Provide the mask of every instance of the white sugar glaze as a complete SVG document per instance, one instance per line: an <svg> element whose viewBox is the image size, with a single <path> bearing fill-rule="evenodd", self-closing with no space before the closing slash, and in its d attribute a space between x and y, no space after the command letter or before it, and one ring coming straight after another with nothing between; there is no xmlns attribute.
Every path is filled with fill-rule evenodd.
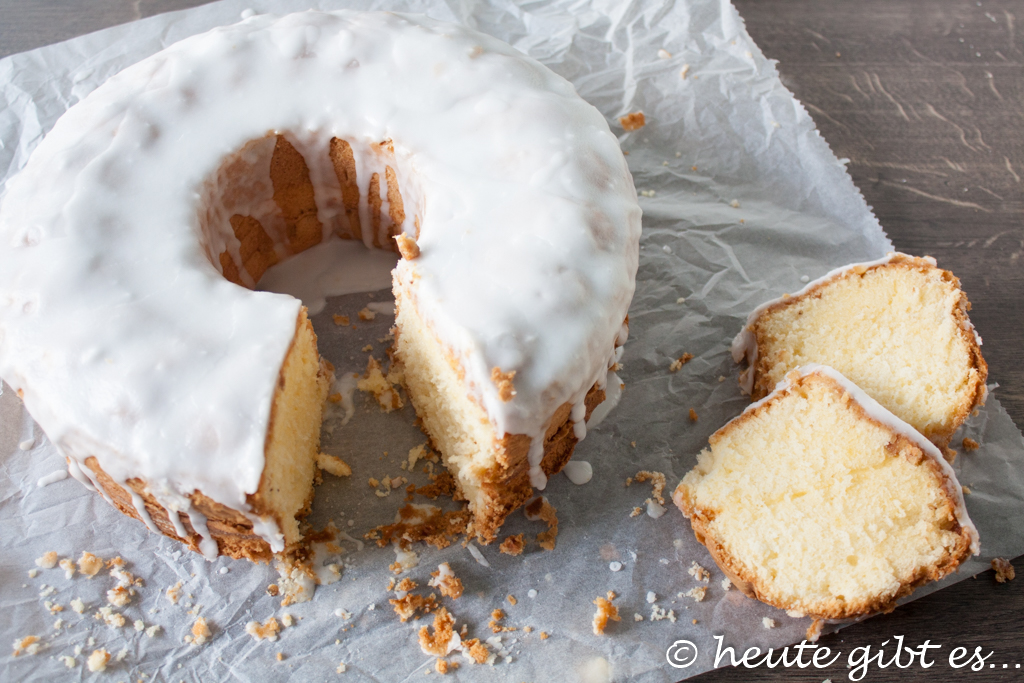
<svg viewBox="0 0 1024 683"><path fill-rule="evenodd" d="M238 259L239 243L228 227L204 235L199 223L200 201L224 159L271 132L283 133L307 160L325 233L337 221L339 186L328 170L327 147L332 136L347 140L355 151L363 225L369 225L369 173L383 165L370 146L392 139L394 168L407 210L402 229L419 241L420 257L398 263L395 280L416 282L418 311L463 364L468 389L487 410L497 433L523 433L538 441L559 404L580 403L589 387L606 376L634 288L641 222L635 191L616 139L601 114L577 96L571 84L502 42L470 30L416 16L342 11L256 17L182 41L113 77L63 116L37 148L24 170L8 184L0 215L0 376L23 393L26 407L69 459L74 477L95 484L83 460L93 455L115 482L141 476L164 506L190 515L208 555L211 543L204 522L183 497L198 489L218 502L248 513L247 494L257 491L264 462L264 442L278 370L293 338L300 302L291 296L246 290L223 279L216 256L225 249ZM515 372L515 398L504 404L490 379L493 367ZM257 531L278 550L281 538L273 520L252 517Z"/></svg>
<svg viewBox="0 0 1024 683"><path fill-rule="evenodd" d="M787 392L790 388L795 378L802 378L814 373L831 379L838 383L865 412L869 417L910 440L922 450L924 454L938 465L946 478L945 487L954 502L955 513L958 523L966 530L971 541L970 550L976 556L980 551L979 534L967 512L962 489L954 471L936 446L913 427L892 413L872 398L858 386L832 367L814 363L801 366L789 372L784 379L779 382L768 396L747 406L741 415L755 410L763 404ZM728 423L718 431L726 430Z"/></svg>

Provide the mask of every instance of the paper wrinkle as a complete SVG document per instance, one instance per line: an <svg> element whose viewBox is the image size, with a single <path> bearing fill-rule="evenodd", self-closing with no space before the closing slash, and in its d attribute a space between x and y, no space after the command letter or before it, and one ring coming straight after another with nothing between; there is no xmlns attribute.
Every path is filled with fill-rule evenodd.
<svg viewBox="0 0 1024 683"><path fill-rule="evenodd" d="M659 519L628 516L650 496L650 485L623 485L641 469L665 473L669 495L714 431L750 404L740 393L728 345L751 309L843 264L880 257L893 248L846 171L744 29L742 20L727 1L542 0L532 3L418 0L340 2L297 0L227 0L131 23L0 60L0 180L5 183L63 111L118 70L188 35L239 20L243 8L280 13L305 9L353 8L421 12L441 20L456 20L510 42L573 82L578 92L602 112L622 142L638 190L645 216L640 265L620 377L625 385L621 402L578 448L575 457L593 464L593 479L583 487L554 476L543 493L558 510L559 534L554 552L540 551L534 537L547 527L515 512L498 537L523 533L528 549L519 558L498 553L497 544L479 548L491 568L478 565L459 542L443 550L416 544L420 565L404 574L425 587L431 569L446 561L468 589L460 600L439 599L475 637L487 638L491 610L501 607L518 631L502 635L514 661L490 667L463 664L450 680L579 680L599 657L607 660L616 681L674 681L712 668L716 633L737 649L780 646L799 641L810 623L721 587L722 575L674 506ZM65 466L62 457L38 430L30 453L17 448L35 429L13 390L0 392L0 528L0 596L7 642L33 633L44 636L48 655L69 654L90 635L114 654L127 646L129 657L110 668L118 676L153 675L202 680L270 681L285 670L297 680L332 678L339 661L353 674L384 681L411 678L434 666L415 643L422 620L401 624L387 602L392 549L346 544L341 581L318 589L313 601L284 608L264 591L277 577L272 568L222 558L210 563L176 542L152 534L70 478L38 489L38 479ZM356 391L351 422L337 409L324 426L322 450L342 458L354 469L350 478L325 474L310 521L318 530L330 522L356 539L375 525L390 523L404 502L401 488L381 499L367 484L368 477L403 476L419 487L428 484L422 459L412 475L399 465L424 440L410 408L383 415L372 397ZM994 396L956 437L978 440L981 449L959 455L953 469L970 491L965 503L980 532L982 554L943 581L915 592L916 598L987 569L992 558L1024 554L1024 478L1024 439ZM390 315L360 322L355 314L370 302L391 300L387 291L335 297L314 320L322 354L339 368L365 368L367 352L384 362ZM91 618L114 581L104 572L91 580L48 569L32 580L25 573L47 549L76 559L84 549L108 559L121 554L146 584L123 612L130 625L114 630ZM623 615L650 614L647 591L678 620L613 622L603 638L591 634L592 600L612 589ZM247 622L286 613L297 619L274 643L255 641L243 631ZM15 679L67 672L57 659L23 656L5 664ZM687 670L669 668L664 652L677 639L691 640L703 655ZM197 604L215 633L199 655L181 639L189 631ZM56 587L66 626L58 633L38 594L42 582ZM648 125L627 134L616 119L643 110ZM686 572L694 560L712 573L708 584L698 583ZM133 631L135 618L164 629L155 639ZM700 584L709 587L704 602L677 596ZM182 580L182 601L172 606L163 591ZM90 605L82 618L66 607L77 596ZM674 374L668 365L685 352L694 358ZM334 313L351 316L357 327L333 325ZM609 560L622 561L624 571L610 572ZM452 501L415 500L454 509ZM763 629L762 617L775 619L777 628ZM280 665L273 660L278 650L290 656Z"/></svg>

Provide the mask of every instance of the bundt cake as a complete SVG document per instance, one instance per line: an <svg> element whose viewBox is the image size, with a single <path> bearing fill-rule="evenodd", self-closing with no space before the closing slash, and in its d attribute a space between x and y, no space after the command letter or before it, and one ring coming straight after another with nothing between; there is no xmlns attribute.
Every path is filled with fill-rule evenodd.
<svg viewBox="0 0 1024 683"><path fill-rule="evenodd" d="M675 490L673 500L690 520L694 532L729 579L746 594L781 609L821 619L848 619L893 609L897 600L921 585L945 576L979 548L978 533L968 517L956 475L934 445L832 368L810 365L791 371L770 395L754 404L710 437L710 445Z"/></svg>
<svg viewBox="0 0 1024 683"><path fill-rule="evenodd" d="M263 15L186 39L119 73L64 114L7 187L0 215L0 374L16 391L79 479L152 528L212 555L265 559L300 540L298 522L312 499L322 406L331 376L301 302L290 296L253 290L268 267L328 239L346 238L402 253L395 275L398 351L412 401L474 513L476 533L486 542L507 514L565 463L610 382L633 291L639 251L640 211L626 162L603 116L578 96L569 82L500 41L462 27L408 14L310 11L281 17Z"/></svg>
<svg viewBox="0 0 1024 683"><path fill-rule="evenodd" d="M821 363L835 368L895 414L943 448L963 422L986 397L987 366L980 351L981 341L967 315L970 305L955 275L936 266L935 260L894 253L878 261L848 265L810 283L799 293L766 303L755 310L733 343L734 360L748 363L740 382L754 400L764 397L790 370L808 363Z"/></svg>

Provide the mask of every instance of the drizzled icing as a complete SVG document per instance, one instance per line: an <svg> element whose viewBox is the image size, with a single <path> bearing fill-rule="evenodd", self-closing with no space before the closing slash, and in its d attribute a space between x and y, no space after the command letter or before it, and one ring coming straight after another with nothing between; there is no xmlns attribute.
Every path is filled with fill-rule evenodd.
<svg viewBox="0 0 1024 683"><path fill-rule="evenodd" d="M247 515L276 551L282 543L275 522L252 515L246 497L257 490L264 463L264 441L279 369L292 341L300 302L289 295L245 290L223 279L215 257L224 249L237 259L240 244L226 228L203 232L198 204L224 159L271 131L283 134L307 160L325 233L336 222L338 183L328 171L327 148L332 136L348 141L355 151L362 223L369 226L368 187L377 143L393 141L392 163L406 207L401 229L418 240L419 258L399 262L394 278L415 288L417 309L462 365L468 390L485 407L497 432L531 435L531 482L544 487L539 465L547 422L560 404L580 405L589 387L605 379L634 287L641 224L635 191L618 144L600 113L577 96L571 84L507 45L477 32L417 16L339 11L255 17L180 42L113 77L59 120L20 174L8 183L0 219L0 376L23 393L26 407L68 459L75 479L96 485L83 460L92 455L116 482L142 477L183 537L179 512L187 513L208 557L217 551L202 516L187 504L194 490ZM490 378L494 367L515 372L515 399L504 403Z"/></svg>
<svg viewBox="0 0 1024 683"><path fill-rule="evenodd" d="M881 405L855 384L835 369L825 365L809 363L791 371L776 386L768 396L747 406L740 417L755 410L760 406L788 391L796 379L815 374L827 377L840 385L843 389L864 411L870 419L880 423L914 443L941 469L946 481L944 487L954 502L954 512L958 523L967 533L970 540L970 550L975 555L980 554L980 544L978 531L968 515L961 486L952 467L935 445L914 428ZM720 431L728 428L728 423Z"/></svg>

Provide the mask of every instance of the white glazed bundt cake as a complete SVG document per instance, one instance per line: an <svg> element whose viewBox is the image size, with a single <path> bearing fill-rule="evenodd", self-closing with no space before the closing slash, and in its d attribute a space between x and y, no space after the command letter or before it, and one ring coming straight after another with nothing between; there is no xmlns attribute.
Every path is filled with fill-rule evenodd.
<svg viewBox="0 0 1024 683"><path fill-rule="evenodd" d="M673 498L724 573L745 594L780 608L820 619L849 619L893 609L897 600L924 583L944 577L979 548L978 534L966 513L961 488L952 469L933 444L830 367L810 365L790 372L776 390L710 436L710 445L675 490Z"/></svg>
<svg viewBox="0 0 1024 683"><path fill-rule="evenodd" d="M252 289L269 266L334 236L402 252L394 277L398 308L398 360L404 364L410 396L475 515L476 531L487 541L507 513L568 459L591 410L602 400L621 341L637 268L640 212L625 160L604 118L563 79L504 43L465 28L416 16L341 11L259 16L182 41L116 75L62 116L6 190L0 213L0 374L16 391L80 480L96 488L122 511L203 551L262 560L300 540L298 522L311 500L322 406L330 378L300 300Z"/></svg>
<svg viewBox="0 0 1024 683"><path fill-rule="evenodd" d="M980 351L981 342L967 315L970 305L955 275L936 266L935 260L894 253L878 261L850 265L833 271L796 293L764 304L754 311L732 345L735 362L746 361L748 366L741 378L741 384L754 400L764 397L792 369L808 363L821 363L835 368L887 408L943 448L963 422L986 397L987 366Z"/></svg>

